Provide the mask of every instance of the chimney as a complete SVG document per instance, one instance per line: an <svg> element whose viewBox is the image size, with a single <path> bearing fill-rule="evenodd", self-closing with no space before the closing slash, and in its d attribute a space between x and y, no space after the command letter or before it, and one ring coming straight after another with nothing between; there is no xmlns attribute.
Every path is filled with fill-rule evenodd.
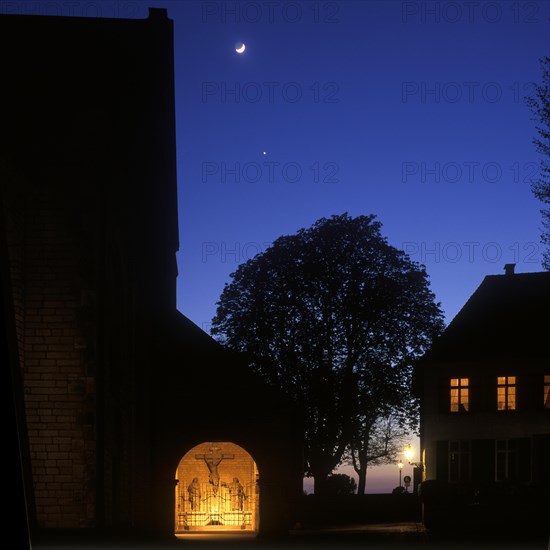
<svg viewBox="0 0 550 550"><path fill-rule="evenodd" d="M150 19L154 19L158 20L163 19L168 19L167 10L166 8L153 8L149 7L148 12L149 10L148 17Z"/></svg>
<svg viewBox="0 0 550 550"><path fill-rule="evenodd" d="M506 275L514 275L515 269L515 265L517 264L511 263L509 264L505 264L504 268L505 274Z"/></svg>

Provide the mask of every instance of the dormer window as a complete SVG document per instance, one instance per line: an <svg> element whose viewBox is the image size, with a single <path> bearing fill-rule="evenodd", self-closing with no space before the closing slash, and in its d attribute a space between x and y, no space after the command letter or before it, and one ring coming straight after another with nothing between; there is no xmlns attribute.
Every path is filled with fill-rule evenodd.
<svg viewBox="0 0 550 550"><path fill-rule="evenodd" d="M452 378L450 381L450 412L464 412L468 411L469 405L469 378Z"/></svg>
<svg viewBox="0 0 550 550"><path fill-rule="evenodd" d="M497 378L497 407L499 411L508 410L516 410L516 376L503 376Z"/></svg>

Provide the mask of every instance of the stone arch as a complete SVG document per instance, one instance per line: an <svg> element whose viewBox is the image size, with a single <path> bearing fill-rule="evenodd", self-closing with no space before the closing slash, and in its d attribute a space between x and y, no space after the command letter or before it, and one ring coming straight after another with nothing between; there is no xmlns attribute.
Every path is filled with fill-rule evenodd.
<svg viewBox="0 0 550 550"><path fill-rule="evenodd" d="M175 534L192 533L246 532L257 533L259 526L259 472L256 462L250 453L242 447L230 441L207 441L194 446L183 455L178 464L175 475L174 524Z"/></svg>

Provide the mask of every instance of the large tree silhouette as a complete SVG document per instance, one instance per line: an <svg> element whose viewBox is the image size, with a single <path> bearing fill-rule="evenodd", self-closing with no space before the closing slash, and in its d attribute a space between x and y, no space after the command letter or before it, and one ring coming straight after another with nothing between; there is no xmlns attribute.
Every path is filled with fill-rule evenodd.
<svg viewBox="0 0 550 550"><path fill-rule="evenodd" d="M541 84L535 84L533 95L526 98L526 103L535 116L534 120L538 123L536 130L539 136L532 139L537 152L541 154L539 175L537 179L532 182L532 190L536 198L547 206L541 209L542 223L541 242L547 246L543 254L542 264L546 270L550 270L550 57L546 56L541 59L542 79Z"/></svg>
<svg viewBox="0 0 550 550"><path fill-rule="evenodd" d="M223 291L212 324L212 332L228 347L247 354L252 367L266 379L302 405L305 415L305 474L314 477L315 493L322 493L327 477L341 462L345 452L353 444L357 448L365 422L410 405L411 362L424 351L442 327L442 314L430 290L425 268L391 245L381 235L381 224L372 216L351 217L344 214L318 220L311 228L299 230L297 234L278 238L265 252L240 265ZM417 417L412 408L413 421Z"/></svg>

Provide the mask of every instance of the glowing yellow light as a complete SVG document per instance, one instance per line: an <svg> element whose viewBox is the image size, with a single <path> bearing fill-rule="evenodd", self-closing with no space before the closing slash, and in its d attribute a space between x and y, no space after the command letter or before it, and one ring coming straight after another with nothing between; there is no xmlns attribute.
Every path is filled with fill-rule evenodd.
<svg viewBox="0 0 550 550"><path fill-rule="evenodd" d="M410 463L414 455L414 451L410 445L405 449L404 454L404 455L408 462Z"/></svg>

